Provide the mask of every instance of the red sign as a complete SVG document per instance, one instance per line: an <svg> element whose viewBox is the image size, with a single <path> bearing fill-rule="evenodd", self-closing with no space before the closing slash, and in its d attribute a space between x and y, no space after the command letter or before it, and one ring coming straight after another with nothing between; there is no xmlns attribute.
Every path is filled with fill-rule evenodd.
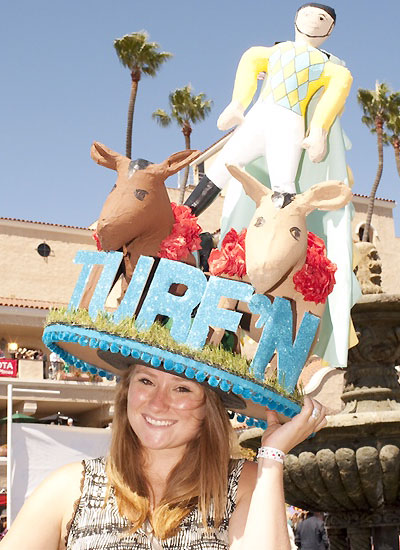
<svg viewBox="0 0 400 550"><path fill-rule="evenodd" d="M18 364L18 360L14 359L12 359L0 358L0 377L17 377Z"/></svg>

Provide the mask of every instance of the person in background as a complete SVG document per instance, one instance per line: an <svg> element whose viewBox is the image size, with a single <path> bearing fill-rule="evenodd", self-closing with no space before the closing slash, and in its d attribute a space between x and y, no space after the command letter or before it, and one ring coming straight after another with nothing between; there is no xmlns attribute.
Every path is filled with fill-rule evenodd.
<svg viewBox="0 0 400 550"><path fill-rule="evenodd" d="M309 512L306 518L298 524L295 537L295 543L300 550L329 550L329 540L325 528L322 514L319 512Z"/></svg>
<svg viewBox="0 0 400 550"><path fill-rule="evenodd" d="M2 515L0 518L0 539L1 541L6 534L7 532L7 517L6 515Z"/></svg>

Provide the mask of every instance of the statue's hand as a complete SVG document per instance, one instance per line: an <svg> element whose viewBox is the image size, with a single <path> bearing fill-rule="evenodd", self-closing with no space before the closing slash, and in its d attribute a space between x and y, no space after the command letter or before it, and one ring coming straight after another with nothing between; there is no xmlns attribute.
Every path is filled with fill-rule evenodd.
<svg viewBox="0 0 400 550"><path fill-rule="evenodd" d="M304 139L302 143L302 147L307 150L310 160L315 163L319 162L323 160L326 154L327 148L327 132L322 128L311 128L308 136Z"/></svg>
<svg viewBox="0 0 400 550"><path fill-rule="evenodd" d="M221 130L228 130L234 126L239 125L243 122L244 118L243 114L244 110L241 104L236 101L232 101L224 110L219 117L217 123L217 127Z"/></svg>

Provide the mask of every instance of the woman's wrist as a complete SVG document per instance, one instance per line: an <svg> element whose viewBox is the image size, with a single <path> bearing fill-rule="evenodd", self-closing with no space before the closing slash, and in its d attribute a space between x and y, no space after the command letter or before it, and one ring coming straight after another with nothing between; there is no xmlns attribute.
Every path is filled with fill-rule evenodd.
<svg viewBox="0 0 400 550"><path fill-rule="evenodd" d="M286 456L284 452L279 449L273 447L267 446L262 446L258 449L257 458L258 460L264 458L272 460L279 463L283 465L285 456Z"/></svg>

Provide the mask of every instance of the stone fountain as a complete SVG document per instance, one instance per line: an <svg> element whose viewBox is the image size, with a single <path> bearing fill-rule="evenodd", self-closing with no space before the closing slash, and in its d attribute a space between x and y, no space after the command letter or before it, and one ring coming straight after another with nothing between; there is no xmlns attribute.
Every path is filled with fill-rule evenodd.
<svg viewBox="0 0 400 550"><path fill-rule="evenodd" d="M305 509L318 510L328 513L326 523L332 550L371 550L373 541L375 550L399 550L400 506L400 387L395 366L400 358L400 295L371 294L363 296L353 309L352 314L354 324L360 340L359 344L350 350L348 367L345 372L345 382L342 396L345 406L341 413L329 418L328 426L314 437L296 447L287 458L285 464L285 489L287 502Z"/></svg>
<svg viewBox="0 0 400 550"><path fill-rule="evenodd" d="M327 427L312 438L299 445L286 457L284 473L286 502L307 510L327 512L326 521L331 550L399 550L400 506L400 388L398 374L395 367L400 361L400 295L375 294L364 294L352 310L352 318L359 337L359 345L349 350L348 367L345 371L343 392L341 397L345 406L339 414L329 417Z"/></svg>

